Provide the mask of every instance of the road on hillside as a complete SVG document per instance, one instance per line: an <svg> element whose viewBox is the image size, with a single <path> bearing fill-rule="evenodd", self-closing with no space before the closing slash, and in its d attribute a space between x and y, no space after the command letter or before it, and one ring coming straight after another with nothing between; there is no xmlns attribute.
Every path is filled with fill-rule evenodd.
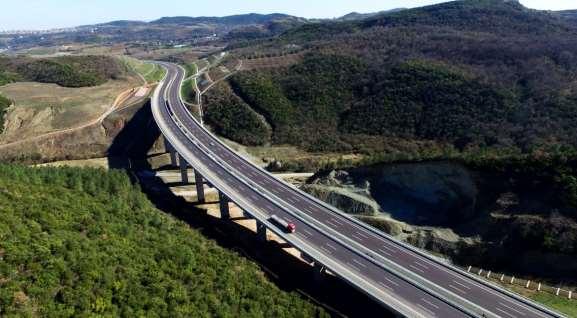
<svg viewBox="0 0 577 318"><path fill-rule="evenodd" d="M167 76L158 88L153 101L153 114L163 134L183 157L212 184L225 193L234 202L260 221L265 221L273 214L297 225L296 234L280 234L296 248L308 254L338 276L396 312L407 317L494 317L517 318L544 317L564 317L523 298L514 295L437 260L414 248L400 242L381 232L371 228L300 191L292 186L277 179L238 155L223 144L196 121L181 101L180 88L186 72L178 66L167 63L161 63L167 70ZM268 223L277 234L280 230Z"/></svg>

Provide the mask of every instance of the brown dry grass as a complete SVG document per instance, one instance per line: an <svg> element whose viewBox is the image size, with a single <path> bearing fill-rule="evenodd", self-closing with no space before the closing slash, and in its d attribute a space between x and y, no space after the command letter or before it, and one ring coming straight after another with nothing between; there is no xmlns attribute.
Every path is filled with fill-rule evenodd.
<svg viewBox="0 0 577 318"><path fill-rule="evenodd" d="M0 137L0 143L8 143L40 135L54 131L76 127L81 123L96 119L110 108L119 94L128 89L142 85L136 77L128 77L122 80L115 80L96 87L76 88L67 88L52 84L33 83L27 82L15 83L0 87L1 94L15 101L15 105L10 108L6 118L5 131Z"/></svg>

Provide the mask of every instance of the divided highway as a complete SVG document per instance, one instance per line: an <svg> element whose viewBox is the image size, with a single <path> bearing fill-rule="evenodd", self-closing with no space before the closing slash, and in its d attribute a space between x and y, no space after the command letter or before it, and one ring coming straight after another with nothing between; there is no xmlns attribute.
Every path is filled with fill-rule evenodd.
<svg viewBox="0 0 577 318"><path fill-rule="evenodd" d="M318 269L325 268L400 315L408 317L499 317L510 318L559 317L563 316L481 280L431 257L419 250L398 241L381 232L369 227L283 182L247 161L222 143L195 120L180 99L180 87L186 73L180 66L167 63L159 63L167 69L167 75L157 88L152 101L154 117L163 135L183 158L208 181L245 211L296 248L314 260ZM273 215L296 225L296 232L292 234L286 233L268 219Z"/></svg>

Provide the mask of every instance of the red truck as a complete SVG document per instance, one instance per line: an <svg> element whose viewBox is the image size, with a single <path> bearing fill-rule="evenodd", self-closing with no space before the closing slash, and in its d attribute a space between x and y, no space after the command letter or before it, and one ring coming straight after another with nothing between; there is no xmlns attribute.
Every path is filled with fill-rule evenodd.
<svg viewBox="0 0 577 318"><path fill-rule="evenodd" d="M272 222L278 225L285 231L288 233L293 233L296 231L296 227L294 223L285 221L279 217L275 215L272 215L270 218L271 222Z"/></svg>

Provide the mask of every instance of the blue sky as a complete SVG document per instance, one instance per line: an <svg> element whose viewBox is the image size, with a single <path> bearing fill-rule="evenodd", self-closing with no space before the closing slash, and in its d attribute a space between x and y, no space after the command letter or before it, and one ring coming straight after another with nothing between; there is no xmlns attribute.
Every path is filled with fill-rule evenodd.
<svg viewBox="0 0 577 318"><path fill-rule="evenodd" d="M438 0L289 0L215 0L211 1L201 0L165 0L161 1L145 0L3 0L3 14L0 23L0 30L29 29L44 29L82 25L122 19L139 20L151 20L164 16L184 15L189 16L218 16L247 13L251 12L264 13L280 12L309 18L313 17L328 18L337 17L352 11L365 12L370 12L402 7L413 7L442 2ZM577 2L573 0L520 0L523 4L531 8L552 10L569 9L577 9Z"/></svg>

